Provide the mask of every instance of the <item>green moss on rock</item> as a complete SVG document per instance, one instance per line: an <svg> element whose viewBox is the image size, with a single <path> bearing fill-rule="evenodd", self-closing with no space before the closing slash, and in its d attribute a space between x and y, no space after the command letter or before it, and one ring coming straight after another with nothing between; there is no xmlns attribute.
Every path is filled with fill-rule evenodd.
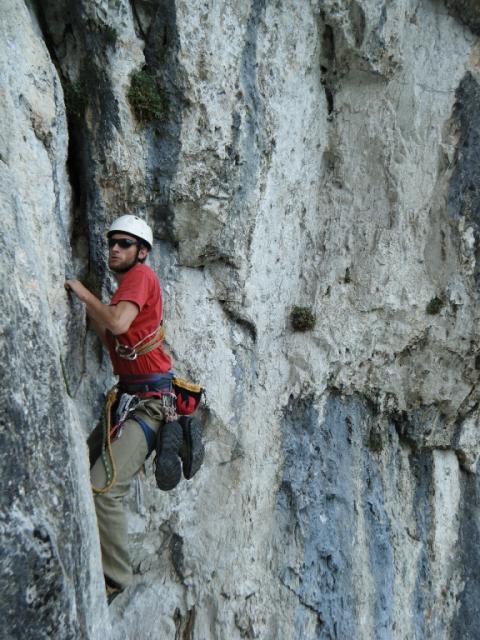
<svg viewBox="0 0 480 640"><path fill-rule="evenodd" d="M383 449L383 442L381 434L377 429L371 428L369 433L368 440L368 448L374 453L380 453Z"/></svg>
<svg viewBox="0 0 480 640"><path fill-rule="evenodd" d="M308 307L294 306L291 313L290 317L292 328L296 331L306 331L311 330L315 327L316 321L316 317L312 309Z"/></svg>
<svg viewBox="0 0 480 640"><path fill-rule="evenodd" d="M107 45L112 47L116 47L115 46L117 42L118 36L117 30L113 27L109 25L104 25L102 29L103 36Z"/></svg>
<svg viewBox="0 0 480 640"><path fill-rule="evenodd" d="M157 120L164 120L168 111L168 100L164 92L160 90L152 73L145 69L132 72L130 86L127 96L131 106L137 119L142 122L151 122Z"/></svg>
<svg viewBox="0 0 480 640"><path fill-rule="evenodd" d="M444 301L440 298L436 296L430 300L426 307L426 313L430 315L434 315L438 314L443 307L444 305Z"/></svg>
<svg viewBox="0 0 480 640"><path fill-rule="evenodd" d="M74 117L79 118L83 117L84 112L86 108L88 100L86 87L83 81L81 80L75 82L67 82L64 87L65 105L67 113L67 117Z"/></svg>

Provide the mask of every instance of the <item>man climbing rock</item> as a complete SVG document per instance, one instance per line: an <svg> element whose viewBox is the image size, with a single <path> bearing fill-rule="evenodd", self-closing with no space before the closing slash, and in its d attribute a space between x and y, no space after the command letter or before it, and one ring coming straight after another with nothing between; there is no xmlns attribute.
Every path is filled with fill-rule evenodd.
<svg viewBox="0 0 480 640"><path fill-rule="evenodd" d="M169 490L175 487L181 479L183 462L184 475L190 478L192 474L192 457L197 467L201 444L197 434L186 433L184 444L182 426L177 420L171 358L163 349L162 296L159 280L154 271L144 264L153 242L152 230L142 219L133 215L124 215L113 222L108 232L108 265L119 285L109 304L104 304L78 280L67 280L64 288L74 292L83 303L96 331L108 349L115 374L119 376L119 382L109 395L100 424L89 439L92 484L100 538L103 566L109 602L129 584L132 578L132 570L128 556L127 524L122 502L129 489L132 480L142 467L146 458L153 449L157 450L155 476L160 489Z"/></svg>

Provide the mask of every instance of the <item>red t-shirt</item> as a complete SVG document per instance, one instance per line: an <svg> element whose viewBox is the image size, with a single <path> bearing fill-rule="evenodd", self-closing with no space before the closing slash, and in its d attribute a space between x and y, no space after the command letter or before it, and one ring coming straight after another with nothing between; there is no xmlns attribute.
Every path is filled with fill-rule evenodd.
<svg viewBox="0 0 480 640"><path fill-rule="evenodd" d="M159 327L163 312L162 297L159 279L152 269L144 264L138 263L127 272L111 300L110 305L115 305L122 301L128 301L134 303L139 308L139 312L126 333L116 336L122 345L132 347L152 333ZM129 360L121 357L115 352L115 341L113 336L107 331L107 340L114 373L121 376L125 375L155 373L164 373L170 370L172 364L170 356L163 349L163 345L133 360ZM147 338L143 344L147 343L151 338Z"/></svg>

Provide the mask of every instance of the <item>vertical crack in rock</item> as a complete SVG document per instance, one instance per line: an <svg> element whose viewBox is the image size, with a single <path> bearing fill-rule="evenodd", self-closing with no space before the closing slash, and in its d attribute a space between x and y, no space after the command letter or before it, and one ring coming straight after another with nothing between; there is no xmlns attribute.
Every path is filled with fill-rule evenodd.
<svg viewBox="0 0 480 640"><path fill-rule="evenodd" d="M321 74L321 83L324 88L328 114L331 116L334 111L334 80L336 75L335 62L335 42L333 29L329 24L325 23L325 15L322 11L321 18L324 23L322 37L322 47L320 68Z"/></svg>
<svg viewBox="0 0 480 640"><path fill-rule="evenodd" d="M180 610L177 608L174 615L175 629L175 636L174 640L193 640L194 636L195 621L196 615L196 611L195 606L188 610L185 616L182 616Z"/></svg>
<svg viewBox="0 0 480 640"><path fill-rule="evenodd" d="M479 544L480 536L480 524L478 516L478 506L480 502L480 475L464 474L462 476L462 502L460 514L460 533L458 543L458 555L457 562L461 570L461 579L464 584L464 588L458 599L459 601L455 617L452 624L452 638L462 638L462 640L476 640L478 636L478 628L480 616L480 548Z"/></svg>
<svg viewBox="0 0 480 640"><path fill-rule="evenodd" d="M454 161L454 166L448 192L448 212L454 217L463 217L468 225L473 226L475 234L475 254L476 260L475 273L476 281L480 281L480 136L480 114L478 107L480 100L480 86L469 71L463 78L456 92L456 98L452 120L454 129L458 137L458 141Z"/></svg>
<svg viewBox="0 0 480 640"><path fill-rule="evenodd" d="M237 136L237 131L240 126L240 119L237 113L232 114L233 143L238 140L242 147L240 155L242 159L238 179L238 187L233 200L233 213L244 221L241 225L246 242L246 250L247 254L251 242L252 226L252 218L251 203L258 185L258 177L262 154L266 148L265 133L264 109L258 86L257 67L258 69L257 50L258 30L265 10L266 0L252 0L251 11L246 28L245 43L241 60L241 81L245 103L245 120L242 132L244 136Z"/></svg>
<svg viewBox="0 0 480 640"><path fill-rule="evenodd" d="M106 270L102 237L95 233L104 208L100 192L98 176L99 167L105 167L107 160L106 154L112 138L112 129L121 130L118 109L109 78L108 49L105 40L105 25L98 16L96 20L88 13L89 9L82 3L65 0L52 1L48 3L33 2L43 34L44 40L62 83L68 127L68 146L67 167L72 193L71 212L72 218L70 243L72 262L65 265L66 277L80 277L99 296L106 276ZM86 368L86 336L81 305L74 301L74 311L68 319L69 346L61 364L69 396L75 396ZM99 350L96 355L101 363L103 356Z"/></svg>
<svg viewBox="0 0 480 640"><path fill-rule="evenodd" d="M169 545L170 553L171 557L171 561L177 575L181 582L184 582L185 577L184 574L184 563L183 542L183 538L179 535L173 532Z"/></svg>
<svg viewBox="0 0 480 640"><path fill-rule="evenodd" d="M44 33L45 41L56 64L62 80L69 131L68 167L74 196L73 205L74 222L71 242L74 258L84 258L85 250L82 245L82 238L88 238L87 273L95 283L98 291L106 274L103 245L93 231L102 224L101 215L104 210L100 189L98 172L106 168L108 151L112 140L112 129L121 130L117 101L113 92L109 75L109 48L106 41L107 25L95 11L83 2L75 2L71 0L53 0L48 3L36 3Z"/></svg>
<svg viewBox="0 0 480 640"><path fill-rule="evenodd" d="M151 134L149 138L147 173L147 184L150 194L150 200L147 205L151 212L154 221L156 235L165 240L175 244L174 221L174 211L171 201L171 185L176 173L181 144L181 137L183 98L177 57L180 45L176 21L176 8L174 0L162 0L154 4L137 0L132 1L137 20L142 26L141 32L145 42L145 52L146 68L154 75L165 110L165 117L151 124Z"/></svg>
<svg viewBox="0 0 480 640"><path fill-rule="evenodd" d="M265 10L266 0L253 0L250 15L248 20L245 38L245 45L242 56L242 81L247 109L246 122L246 128L245 151L252 154L248 159L247 164L255 170L247 172L251 180L256 177L256 169L259 163L261 144L259 144L259 137L262 133L264 116L262 103L259 93L257 73L257 49L258 31L261 19Z"/></svg>
<svg viewBox="0 0 480 640"><path fill-rule="evenodd" d="M364 518L371 576L375 594L373 610L373 616L376 628L376 637L387 639L391 637L394 603L392 588L394 577L394 553L390 523L386 511L382 480L378 468L371 459L366 461L364 468L363 486L367 488L366 497L364 504Z"/></svg>
<svg viewBox="0 0 480 640"><path fill-rule="evenodd" d="M432 474L432 452L420 452L410 457L410 464L415 480L414 510L415 514L415 532L410 532L421 545L418 561L417 577L414 592L413 604L415 609L413 619L415 632L415 636L419 638L429 638L428 627L431 620L429 612L433 606L431 564L431 548L432 514L431 508Z"/></svg>
<svg viewBox="0 0 480 640"><path fill-rule="evenodd" d="M258 81L258 38L266 7L266 0L252 0L245 32L245 41L240 60L240 82L241 90L237 94L238 100L243 99L243 104L232 111L231 122L231 142L226 150L228 158L224 165L225 183L231 182L233 194L228 215L231 220L223 228L219 238L212 246L208 246L201 256L202 262L214 263L228 266L228 276L224 274L223 285L227 290L226 295L222 293L222 307L226 314L247 332L253 343L257 337L257 328L243 306L241 293L244 285L246 272L248 268L248 258L254 229L256 212L254 207L258 205L258 193L262 188L260 176L267 173L265 166L271 162L271 155L275 142L267 139L265 108Z"/></svg>

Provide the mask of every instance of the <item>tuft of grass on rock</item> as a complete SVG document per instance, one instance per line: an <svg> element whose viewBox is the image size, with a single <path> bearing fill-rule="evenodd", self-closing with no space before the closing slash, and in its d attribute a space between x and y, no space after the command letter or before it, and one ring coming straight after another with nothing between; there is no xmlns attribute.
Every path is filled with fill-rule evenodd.
<svg viewBox="0 0 480 640"><path fill-rule="evenodd" d="M291 312L290 319L292 327L295 331L306 331L311 330L315 327L316 321L316 317L311 308L310 307L294 306Z"/></svg>
<svg viewBox="0 0 480 640"><path fill-rule="evenodd" d="M439 313L440 311L444 306L444 301L440 298L436 296L430 300L426 307L426 313L430 315L435 315Z"/></svg>
<svg viewBox="0 0 480 640"><path fill-rule="evenodd" d="M160 90L152 73L145 69L131 73L131 81L127 96L136 117L140 122L151 122L157 120L164 120L168 111L168 101L164 92Z"/></svg>
<svg viewBox="0 0 480 640"><path fill-rule="evenodd" d="M65 105L67 113L67 116L79 118L83 117L84 112L86 108L88 100L87 95L87 91L84 83L80 80L76 82L67 82L64 87Z"/></svg>
<svg viewBox="0 0 480 640"><path fill-rule="evenodd" d="M381 433L376 429L372 427L370 430L368 438L368 448L374 453L380 453L383 449L383 443Z"/></svg>
<svg viewBox="0 0 480 640"><path fill-rule="evenodd" d="M103 25L102 32L105 41L108 46L115 47L118 38L118 34L117 30L113 27L109 25Z"/></svg>

